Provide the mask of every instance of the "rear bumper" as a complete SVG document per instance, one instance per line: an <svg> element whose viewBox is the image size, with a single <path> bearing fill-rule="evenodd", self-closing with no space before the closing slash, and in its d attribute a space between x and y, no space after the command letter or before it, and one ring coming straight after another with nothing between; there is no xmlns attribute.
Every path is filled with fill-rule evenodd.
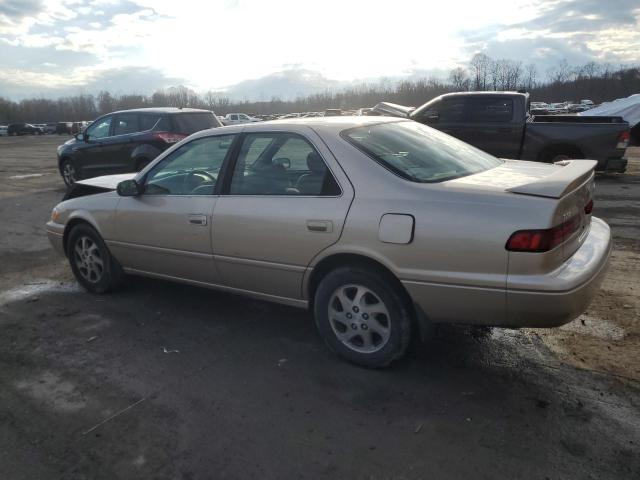
<svg viewBox="0 0 640 480"><path fill-rule="evenodd" d="M603 172L612 172L623 173L626 171L628 160L622 157L623 158L611 158L603 160L599 160L596 167L596 171Z"/></svg>
<svg viewBox="0 0 640 480"><path fill-rule="evenodd" d="M58 253L62 255L65 255L63 239L64 237L64 225L49 221L46 225L46 230L48 238L51 244Z"/></svg>
<svg viewBox="0 0 640 480"><path fill-rule="evenodd" d="M547 274L528 276L507 276L507 309L506 320L507 326L518 327L553 327L562 325L574 319L586 310L600 286L606 272L612 247L611 231L608 225L599 218L593 217L589 233L581 247L565 262L557 269Z"/></svg>

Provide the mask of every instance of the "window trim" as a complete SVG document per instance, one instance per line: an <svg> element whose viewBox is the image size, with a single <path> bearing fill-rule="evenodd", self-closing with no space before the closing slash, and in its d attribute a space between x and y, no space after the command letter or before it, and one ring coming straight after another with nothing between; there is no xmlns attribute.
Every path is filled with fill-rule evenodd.
<svg viewBox="0 0 640 480"><path fill-rule="evenodd" d="M342 186L330 165L325 158L320 152L316 144L309 138L303 134L287 130L267 130L261 131L241 132L238 136L238 140L236 145L232 156L231 158L225 158L225 164L221 170L221 175L224 174L223 181L216 183L216 188L219 183L221 188L219 192L219 196L231 197L250 198L248 197L265 198L339 198L344 195L344 190ZM297 136L308 142L323 161L338 187L339 191L338 195L297 195L275 194L230 194L231 183L242 145L245 138L249 135L286 135Z"/></svg>

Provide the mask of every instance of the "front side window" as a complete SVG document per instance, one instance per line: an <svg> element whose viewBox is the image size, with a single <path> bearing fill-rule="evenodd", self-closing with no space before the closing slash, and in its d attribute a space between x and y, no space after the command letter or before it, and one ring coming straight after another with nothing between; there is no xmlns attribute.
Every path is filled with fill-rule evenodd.
<svg viewBox="0 0 640 480"><path fill-rule="evenodd" d="M118 114L115 123L114 132L114 136L134 133L140 131L139 126L138 115L134 113Z"/></svg>
<svg viewBox="0 0 640 480"><path fill-rule="evenodd" d="M243 141L234 170L229 193L237 195L292 195L315 196L334 196L340 193L339 187L321 156L307 140L297 135L285 133L246 134Z"/></svg>
<svg viewBox="0 0 640 480"><path fill-rule="evenodd" d="M145 195L213 195L222 164L233 142L235 135L222 135L220 136L199 138L183 145L171 153L148 174L145 184Z"/></svg>
<svg viewBox="0 0 640 480"><path fill-rule="evenodd" d="M459 98L445 98L429 106L420 116L420 121L427 123L436 123L459 122L464 121L466 104L466 100Z"/></svg>
<svg viewBox="0 0 640 480"><path fill-rule="evenodd" d="M87 134L90 139L99 139L104 138L109 136L109 134L111 123L113 117L107 117L100 119L89 127L87 130Z"/></svg>
<svg viewBox="0 0 640 480"><path fill-rule="evenodd" d="M357 148L396 174L408 180L421 183L441 182L474 174L499 166L502 161L470 145L437 130L412 121L399 121L353 128L342 132L341 136Z"/></svg>

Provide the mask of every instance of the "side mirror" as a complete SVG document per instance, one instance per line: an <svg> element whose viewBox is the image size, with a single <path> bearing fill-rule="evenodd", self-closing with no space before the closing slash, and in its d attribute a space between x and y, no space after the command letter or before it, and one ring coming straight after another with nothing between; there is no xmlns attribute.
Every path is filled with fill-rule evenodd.
<svg viewBox="0 0 640 480"><path fill-rule="evenodd" d="M74 138L78 141L87 141L88 136L87 136L83 133L76 133L74 136Z"/></svg>
<svg viewBox="0 0 640 480"><path fill-rule="evenodd" d="M125 180L121 182L117 185L117 191L118 195L123 196L137 196L141 194L142 190L141 186L135 180L131 179L132 180Z"/></svg>

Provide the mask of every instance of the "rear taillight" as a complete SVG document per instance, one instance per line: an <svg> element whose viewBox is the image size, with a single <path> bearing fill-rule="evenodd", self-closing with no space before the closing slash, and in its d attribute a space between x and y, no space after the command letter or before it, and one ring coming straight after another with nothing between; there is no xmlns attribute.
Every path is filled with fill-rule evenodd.
<svg viewBox="0 0 640 480"><path fill-rule="evenodd" d="M527 230L521 230L512 234L506 244L506 249L510 251L525 252L545 252L551 250L566 240L575 232L579 229L580 225L579 216L574 217L555 227L549 229Z"/></svg>
<svg viewBox="0 0 640 480"><path fill-rule="evenodd" d="M593 200L591 200L585 205L584 210L585 214L589 215L590 214L592 213L593 207Z"/></svg>
<svg viewBox="0 0 640 480"><path fill-rule="evenodd" d="M186 135L177 133L163 132L154 132L154 138L155 138L169 144L177 143L188 136Z"/></svg>
<svg viewBox="0 0 640 480"><path fill-rule="evenodd" d="M631 131L627 130L620 134L618 138L618 142L616 146L617 149L626 149L628 146L630 139L630 132Z"/></svg>

